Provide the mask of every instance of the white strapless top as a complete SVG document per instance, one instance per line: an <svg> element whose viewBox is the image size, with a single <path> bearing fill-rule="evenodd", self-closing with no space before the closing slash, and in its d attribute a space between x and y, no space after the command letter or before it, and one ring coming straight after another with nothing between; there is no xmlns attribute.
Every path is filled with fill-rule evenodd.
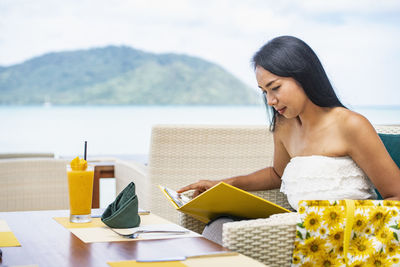
<svg viewBox="0 0 400 267"><path fill-rule="evenodd" d="M350 157L307 156L293 157L287 165L281 178L282 182L280 191L286 194L290 205L297 211L299 200L326 200L349 199L376 199L375 187L366 175Z"/></svg>

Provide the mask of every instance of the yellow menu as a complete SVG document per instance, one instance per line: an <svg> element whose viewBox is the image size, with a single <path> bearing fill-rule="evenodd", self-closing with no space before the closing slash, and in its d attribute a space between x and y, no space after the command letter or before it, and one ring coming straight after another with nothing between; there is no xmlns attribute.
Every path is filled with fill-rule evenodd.
<svg viewBox="0 0 400 267"><path fill-rule="evenodd" d="M270 215L279 213L290 212L290 211L274 203L223 182L221 182L191 200L166 187L160 186L159 187L166 197L170 200L177 210L189 215L205 223L206 223L222 215L227 215L251 219L260 218L268 218Z"/></svg>

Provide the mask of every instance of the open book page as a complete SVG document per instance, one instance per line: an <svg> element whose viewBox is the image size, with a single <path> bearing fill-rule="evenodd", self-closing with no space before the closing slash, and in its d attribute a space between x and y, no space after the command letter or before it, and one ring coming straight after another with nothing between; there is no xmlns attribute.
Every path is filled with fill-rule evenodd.
<svg viewBox="0 0 400 267"><path fill-rule="evenodd" d="M180 194L173 190L166 187L160 186L159 186L164 193L175 203L178 208L182 207L184 205L190 201L191 200L187 197L181 194Z"/></svg>

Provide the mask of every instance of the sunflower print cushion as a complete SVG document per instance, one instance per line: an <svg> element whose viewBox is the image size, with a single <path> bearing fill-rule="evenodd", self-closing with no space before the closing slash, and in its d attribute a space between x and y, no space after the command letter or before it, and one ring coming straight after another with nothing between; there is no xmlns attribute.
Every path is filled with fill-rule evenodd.
<svg viewBox="0 0 400 267"><path fill-rule="evenodd" d="M349 247L347 255L347 266L400 266L400 202L396 201L382 200L378 201L374 200L356 200L355 205L354 220L349 242ZM299 202L297 232L293 254L292 262L292 266L346 266L343 253L344 239L344 232L346 220L346 209L344 200L335 201L321 200L304 200Z"/></svg>

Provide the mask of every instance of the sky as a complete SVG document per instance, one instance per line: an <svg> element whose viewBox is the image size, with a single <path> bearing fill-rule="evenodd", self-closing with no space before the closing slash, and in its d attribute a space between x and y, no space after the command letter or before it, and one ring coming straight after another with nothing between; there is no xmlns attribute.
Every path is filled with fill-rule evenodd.
<svg viewBox="0 0 400 267"><path fill-rule="evenodd" d="M199 57L218 64L256 90L257 85L250 62L252 55L264 44L272 38L283 35L291 35L301 38L312 47L321 60L336 91L344 104L349 106L370 105L400 105L400 88L398 81L400 74L400 1L396 0L374 1L370 0L341 0L331 1L309 0L248 0L244 1L236 0L112 0L0 0L0 66L9 66L49 52L82 49L112 45L124 45L154 53L167 53L171 52Z"/></svg>

